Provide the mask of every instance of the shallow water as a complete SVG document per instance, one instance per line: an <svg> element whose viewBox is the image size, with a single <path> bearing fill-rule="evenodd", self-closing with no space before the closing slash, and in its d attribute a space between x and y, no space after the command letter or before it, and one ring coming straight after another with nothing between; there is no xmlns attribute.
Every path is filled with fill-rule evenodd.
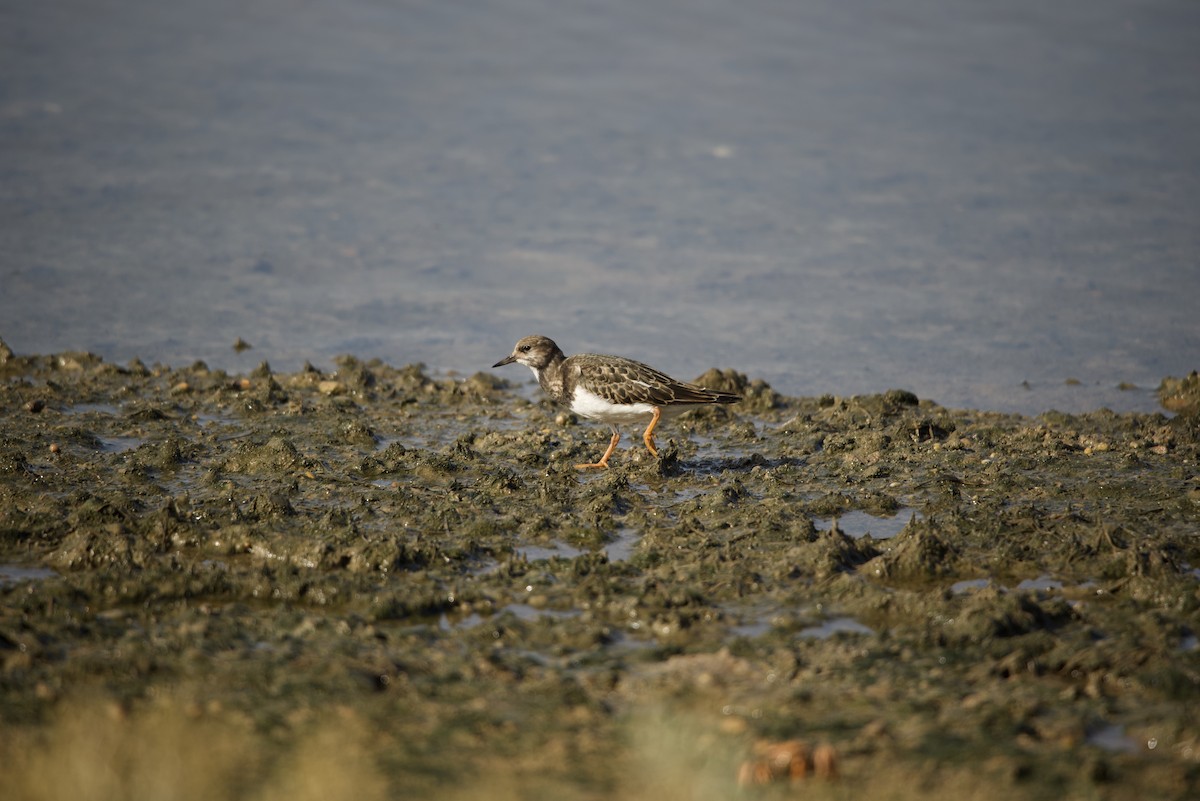
<svg viewBox="0 0 1200 801"><path fill-rule="evenodd" d="M802 638L824 639L842 634L867 635L876 634L873 630L852 618L848 617L836 617L828 620L819 625L803 629L796 635Z"/></svg>
<svg viewBox="0 0 1200 801"><path fill-rule="evenodd" d="M0 564L0 585L9 585L21 582L36 581L52 577L56 575L55 571L45 568L34 566L27 566L12 564Z"/></svg>
<svg viewBox="0 0 1200 801"><path fill-rule="evenodd" d="M838 530L854 538L869 535L875 539L889 539L899 534L910 521L922 519L920 513L910 508L900 508L895 514L887 516L877 516L858 510L851 510L835 517L827 518L817 518L813 521L819 528L830 529L835 519Z"/></svg>
<svg viewBox="0 0 1200 801"><path fill-rule="evenodd" d="M733 367L792 395L852 395L901 386L950 406L1024 411L1156 408L1151 390L1161 377L1197 368L1200 219L1200 48L1194 47L1200 7L1187 0L993 4L778 2L553 3L543 0L444 4L261 0L167 5L140 0L105 5L73 1L14 7L0 27L0 336L20 353L91 349L107 358L246 369L267 358L277 370L327 364L337 352L470 373L494 363L519 336L539 330L567 349L627 353L687 379L712 366Z"/></svg>

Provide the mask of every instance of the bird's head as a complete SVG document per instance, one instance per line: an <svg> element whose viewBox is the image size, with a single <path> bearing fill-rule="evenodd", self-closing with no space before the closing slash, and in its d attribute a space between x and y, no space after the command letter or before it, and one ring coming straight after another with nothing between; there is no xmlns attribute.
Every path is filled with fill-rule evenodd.
<svg viewBox="0 0 1200 801"><path fill-rule="evenodd" d="M527 366L536 371L544 369L555 361L563 356L562 352L553 340L541 335L531 335L520 339L516 344L511 354L492 366L498 367L516 362Z"/></svg>

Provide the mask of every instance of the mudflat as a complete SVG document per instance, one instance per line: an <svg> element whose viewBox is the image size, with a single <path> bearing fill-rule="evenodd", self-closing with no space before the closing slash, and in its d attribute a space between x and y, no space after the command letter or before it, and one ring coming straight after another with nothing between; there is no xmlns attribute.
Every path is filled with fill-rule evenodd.
<svg viewBox="0 0 1200 801"><path fill-rule="evenodd" d="M185 368L108 363L86 352L19 357L0 345L0 747L7 797L25 798L237 798L728 798L738 793L769 798L1192 798L1200 787L1200 431L1195 378L1163 382L1176 414L1010 414L948 409L901 389L859 397L787 397L733 370L709 370L698 383L745 394L740 405L690 412L658 430L660 458L651 458L630 429L606 471L575 471L608 441L606 428L579 422L498 373L434 377L423 368L341 357L334 369L230 375L198 363ZM753 769L755 757L790 742L836 758L836 769L795 779Z"/></svg>

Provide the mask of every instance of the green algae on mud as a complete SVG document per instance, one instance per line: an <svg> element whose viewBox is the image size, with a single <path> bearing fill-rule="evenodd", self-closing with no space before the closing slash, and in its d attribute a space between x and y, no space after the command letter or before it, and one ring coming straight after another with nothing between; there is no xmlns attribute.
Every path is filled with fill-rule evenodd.
<svg viewBox="0 0 1200 801"><path fill-rule="evenodd" d="M18 358L0 347L0 564L37 570L0 572L0 751L19 793L51 799L79 794L67 779L44 781L54 759L78 761L95 797L143 797L160 777L152 742L195 756L177 775L181 797L273 798L298 781L295 766L322 756L323 797L367 797L724 798L733 793L738 764L756 738L831 742L842 755L842 780L803 789L827 797L1189 798L1200 782L1200 421L1195 414L1047 414L1037 417L946 409L901 390L857 398L788 398L733 371L709 371L699 382L744 393L742 405L692 412L660 429L660 460L635 447L617 451L607 472L574 471L608 437L489 373L435 380L419 364L400 368L343 357L332 372L226 374L199 363L185 368L110 365L86 353ZM907 521L895 536L860 535L835 523L852 512L885 519L901 510ZM96 753L87 731L134 745Z"/></svg>

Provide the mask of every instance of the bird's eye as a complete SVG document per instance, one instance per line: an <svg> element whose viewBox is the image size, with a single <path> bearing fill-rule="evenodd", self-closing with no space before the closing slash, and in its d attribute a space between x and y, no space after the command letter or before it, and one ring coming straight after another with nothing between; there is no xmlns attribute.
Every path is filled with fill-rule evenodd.
<svg viewBox="0 0 1200 801"><path fill-rule="evenodd" d="M524 345L519 348L520 351L524 353L529 351L531 346L527 345Z"/></svg>

